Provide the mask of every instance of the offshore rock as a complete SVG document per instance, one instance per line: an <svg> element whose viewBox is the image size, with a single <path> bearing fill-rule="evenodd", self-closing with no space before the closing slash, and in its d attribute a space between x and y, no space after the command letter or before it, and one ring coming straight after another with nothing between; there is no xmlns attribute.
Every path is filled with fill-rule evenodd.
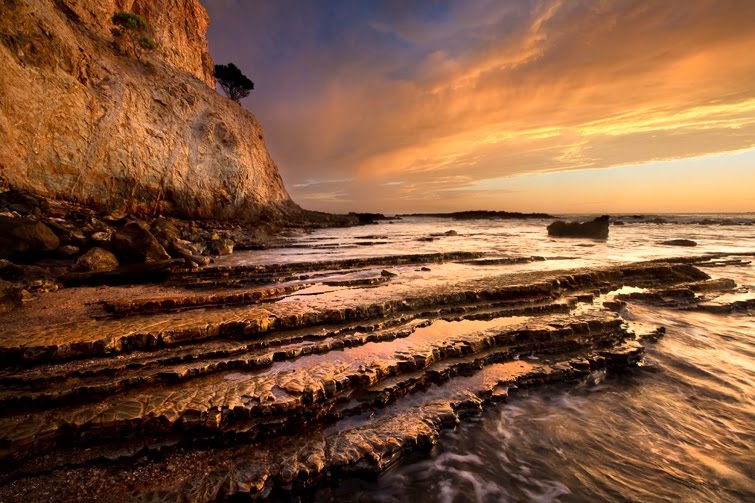
<svg viewBox="0 0 755 503"><path fill-rule="evenodd" d="M0 136L0 171L3 183L47 197L81 203L113 213L161 214L192 218L225 218L281 220L283 216L302 212L289 198L275 164L267 152L261 128L252 114L214 90L213 65L204 35L210 20L198 0L18 0L0 3ZM143 16L150 25L158 48L138 60L114 49L111 17L117 10L128 10ZM34 212L35 204L30 199L10 202L25 212Z"/></svg>
<svg viewBox="0 0 755 503"><path fill-rule="evenodd" d="M609 216L605 215L588 222L581 223L577 222L555 221L547 227L549 236L564 237L583 237L597 239L607 239L609 232Z"/></svg>
<svg viewBox="0 0 755 503"><path fill-rule="evenodd" d="M671 246L693 247L698 245L695 241L687 239L672 239L674 240L669 240L661 242L660 244Z"/></svg>

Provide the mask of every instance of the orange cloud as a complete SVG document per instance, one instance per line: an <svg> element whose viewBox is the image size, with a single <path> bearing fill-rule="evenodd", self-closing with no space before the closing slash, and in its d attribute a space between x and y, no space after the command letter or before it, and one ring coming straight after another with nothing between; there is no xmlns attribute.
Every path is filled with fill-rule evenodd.
<svg viewBox="0 0 755 503"><path fill-rule="evenodd" d="M296 184L313 177L351 179L339 188L339 194L352 194L332 204L307 187L290 191L302 205L330 209L354 209L354 201L373 205L383 198L364 189L388 181L404 183L380 188L411 205L449 197L440 191L450 184L467 184L514 175L640 164L662 159L682 159L755 147L755 29L755 3L749 0L644 2L542 1L458 3L441 21L410 15L365 21L363 26L344 27L342 36L355 45L305 47L289 62L276 65L280 79L298 79L303 65L311 68L314 61L324 65L323 71L306 78L320 78L316 91L294 86L296 100L273 95L275 102L254 104L268 132L267 139L287 181ZM474 206L474 200L457 200L458 209ZM387 51L385 36L398 47Z"/></svg>

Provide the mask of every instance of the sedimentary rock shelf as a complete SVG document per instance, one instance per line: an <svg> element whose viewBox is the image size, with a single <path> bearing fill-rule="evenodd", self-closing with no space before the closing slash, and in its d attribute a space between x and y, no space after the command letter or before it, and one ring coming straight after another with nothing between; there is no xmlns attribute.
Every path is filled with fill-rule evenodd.
<svg viewBox="0 0 755 503"><path fill-rule="evenodd" d="M532 258L487 257L467 252L257 265L229 261L201 269L172 271L169 285L80 287L53 292L0 319L2 367L0 371L0 445L5 468L0 483L0 499L40 498L38 479L57 482L63 494L74 495L78 483L99 474L99 486L82 483L88 500L107 494L118 499L163 497L204 501L236 496L265 497L272 489L299 492L334 477L350 473L379 473L407 454L430 449L444 429L524 386L581 379L595 371L617 372L642 362L644 337L662 335L660 327L634 327L621 316L626 304L636 302L666 308L726 313L752 309L753 298L729 278L711 278L699 266L735 267L734 258L721 255L661 260L585 270L508 270L506 265L532 263ZM461 266L468 272L464 281L450 282L438 278ZM171 476L159 473L161 465L175 467Z"/></svg>

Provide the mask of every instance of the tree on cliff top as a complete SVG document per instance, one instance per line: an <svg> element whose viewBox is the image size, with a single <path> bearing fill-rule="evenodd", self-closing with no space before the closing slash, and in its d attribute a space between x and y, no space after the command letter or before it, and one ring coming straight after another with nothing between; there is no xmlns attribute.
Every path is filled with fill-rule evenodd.
<svg viewBox="0 0 755 503"><path fill-rule="evenodd" d="M238 103L240 99L248 96L249 92L254 89L254 83L241 72L232 62L226 65L214 65L214 74L221 87L227 96Z"/></svg>
<svg viewBox="0 0 755 503"><path fill-rule="evenodd" d="M122 42L129 52L139 60L143 50L154 50L157 46L154 40L149 36L150 28L148 23L140 16L130 12L122 11L118 11L111 18L112 22L115 26L110 31L116 39Z"/></svg>

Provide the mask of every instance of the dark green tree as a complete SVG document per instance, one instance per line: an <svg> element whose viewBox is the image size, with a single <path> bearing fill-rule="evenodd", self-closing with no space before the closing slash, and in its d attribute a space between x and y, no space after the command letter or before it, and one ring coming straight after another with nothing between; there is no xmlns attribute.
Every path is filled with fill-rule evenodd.
<svg viewBox="0 0 755 503"><path fill-rule="evenodd" d="M254 83L241 72L232 62L226 65L214 65L214 74L221 87L227 96L238 103L240 99L248 96L249 92L254 89Z"/></svg>
<svg viewBox="0 0 755 503"><path fill-rule="evenodd" d="M126 47L126 51L131 53L136 59L141 59L142 50L154 50L157 46L154 40L149 36L150 32L149 24L140 16L131 12L119 11L113 15L111 19L114 26L110 31L116 39L122 43L122 47Z"/></svg>

